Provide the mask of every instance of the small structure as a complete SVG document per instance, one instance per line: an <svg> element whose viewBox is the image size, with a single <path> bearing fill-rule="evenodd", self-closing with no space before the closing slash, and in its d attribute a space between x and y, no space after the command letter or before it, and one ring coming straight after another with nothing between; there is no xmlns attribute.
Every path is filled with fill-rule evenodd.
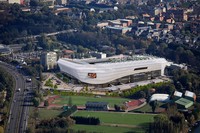
<svg viewBox="0 0 200 133"><path fill-rule="evenodd" d="M174 102L177 104L178 109L186 109L192 106L193 105L193 101L183 98L181 98L178 100Z"/></svg>
<svg viewBox="0 0 200 133"><path fill-rule="evenodd" d="M107 111L109 109L108 102L89 102L89 101L85 104L86 110L100 111Z"/></svg>

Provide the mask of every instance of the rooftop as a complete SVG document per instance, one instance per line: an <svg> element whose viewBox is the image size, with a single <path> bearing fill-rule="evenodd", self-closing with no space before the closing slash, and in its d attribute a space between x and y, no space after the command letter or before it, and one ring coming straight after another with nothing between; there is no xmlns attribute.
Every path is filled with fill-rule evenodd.
<svg viewBox="0 0 200 133"><path fill-rule="evenodd" d="M176 101L175 102L175 103L185 106L186 108L190 107L193 103L193 101L183 98L181 98Z"/></svg>
<svg viewBox="0 0 200 133"><path fill-rule="evenodd" d="M179 92L180 91L175 91L174 94L174 96L182 97L183 93Z"/></svg>
<svg viewBox="0 0 200 133"><path fill-rule="evenodd" d="M75 63L80 64L92 64L105 63L109 63L124 62L133 61L146 60L150 60L158 58L158 57L143 55L126 56L124 55L117 55L119 56L115 56L99 59L90 58L86 59L71 59L63 58L63 60L64 60Z"/></svg>
<svg viewBox="0 0 200 133"><path fill-rule="evenodd" d="M190 91L186 91L185 94L185 96L189 97L193 97L192 98L196 95L194 93Z"/></svg>

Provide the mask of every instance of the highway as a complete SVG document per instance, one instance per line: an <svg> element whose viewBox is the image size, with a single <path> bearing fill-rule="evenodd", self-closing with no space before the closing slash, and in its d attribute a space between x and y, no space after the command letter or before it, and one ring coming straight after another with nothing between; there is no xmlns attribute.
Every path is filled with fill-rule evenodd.
<svg viewBox="0 0 200 133"><path fill-rule="evenodd" d="M8 124L7 122L5 133L22 133L26 131L27 124L29 111L29 108L31 104L31 101L24 100L28 98L26 97L32 97L26 89L28 86L32 86L32 82L30 83L28 83L25 81L26 77L18 72L18 70L14 67L5 63L1 62L0 63L0 67L4 68L7 71L13 76L16 82L15 89L14 87L13 94L14 92L13 97L8 118ZM19 89L20 87L20 91Z"/></svg>

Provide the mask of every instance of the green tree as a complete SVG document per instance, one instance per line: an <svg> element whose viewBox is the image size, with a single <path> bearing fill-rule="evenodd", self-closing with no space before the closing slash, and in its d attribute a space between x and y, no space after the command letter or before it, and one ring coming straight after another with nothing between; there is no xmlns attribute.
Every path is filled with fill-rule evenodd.
<svg viewBox="0 0 200 133"><path fill-rule="evenodd" d="M72 103L73 105L72 100L71 95L68 100L68 106L71 107L72 107Z"/></svg>
<svg viewBox="0 0 200 133"><path fill-rule="evenodd" d="M36 107L38 107L40 102L39 98L35 97L33 100L33 105Z"/></svg>
<svg viewBox="0 0 200 133"><path fill-rule="evenodd" d="M156 99L155 101L151 101L149 104L152 108L152 112L155 112L156 108L158 105L158 103Z"/></svg>
<svg viewBox="0 0 200 133"><path fill-rule="evenodd" d="M44 104L45 107L49 106L49 104L48 100L46 100L45 99Z"/></svg>

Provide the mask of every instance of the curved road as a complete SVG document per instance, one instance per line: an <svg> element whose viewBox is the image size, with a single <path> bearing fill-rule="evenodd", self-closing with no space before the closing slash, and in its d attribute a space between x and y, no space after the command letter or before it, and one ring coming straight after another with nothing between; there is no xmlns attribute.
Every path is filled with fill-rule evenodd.
<svg viewBox="0 0 200 133"><path fill-rule="evenodd" d="M16 82L16 85L14 90L13 91L13 96L12 103L11 103L8 121L8 124L7 122L5 133L21 133L25 132L27 124L28 118L29 106L26 105L29 104L30 106L30 103L26 103L25 98L28 97L28 92L25 91L26 86L28 85L25 81L25 76L24 76L18 72L18 71L15 67L10 65L3 62L0 62L0 67L4 68L7 71L12 75ZM17 90L20 88L20 91Z"/></svg>

